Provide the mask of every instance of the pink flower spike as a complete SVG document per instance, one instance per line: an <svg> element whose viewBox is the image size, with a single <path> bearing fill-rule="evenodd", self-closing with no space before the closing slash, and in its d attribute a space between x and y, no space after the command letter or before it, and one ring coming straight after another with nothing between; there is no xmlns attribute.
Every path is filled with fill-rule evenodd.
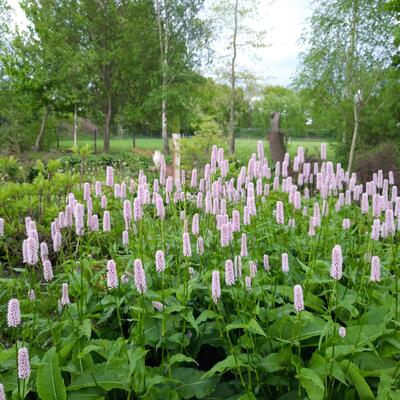
<svg viewBox="0 0 400 400"><path fill-rule="evenodd" d="M225 263L225 282L227 286L229 286L234 285L235 281L234 266L232 260L227 260Z"/></svg>
<svg viewBox="0 0 400 400"><path fill-rule="evenodd" d="M380 271L381 267L380 264L380 260L378 256L372 256L371 261L371 271L370 280L374 282L379 282L380 280L381 273Z"/></svg>
<svg viewBox="0 0 400 400"><path fill-rule="evenodd" d="M289 272L289 267L288 254L286 253L282 253L281 258L281 266L282 272L286 273Z"/></svg>
<svg viewBox="0 0 400 400"><path fill-rule="evenodd" d="M341 326L338 331L339 336L343 337L342 338L346 337L346 331L345 327Z"/></svg>
<svg viewBox="0 0 400 400"><path fill-rule="evenodd" d="M190 238L188 232L184 232L182 237L183 245L183 255L186 257L190 257L191 255L191 251Z"/></svg>
<svg viewBox="0 0 400 400"><path fill-rule="evenodd" d="M116 264L114 260L109 260L107 263L107 287L110 289L119 287L118 286L118 280L116 268Z"/></svg>
<svg viewBox="0 0 400 400"><path fill-rule="evenodd" d="M54 276L53 274L53 270L52 265L50 260L46 260L43 264L43 275L46 282L48 282L52 280Z"/></svg>
<svg viewBox="0 0 400 400"><path fill-rule="evenodd" d="M294 288L294 306L296 311L299 312L304 310L305 309L304 305L303 292L301 285L295 285Z"/></svg>
<svg viewBox="0 0 400 400"><path fill-rule="evenodd" d="M212 294L212 298L215 304L216 303L217 303L221 296L220 277L219 271L213 271L212 276L212 285L211 290Z"/></svg>
<svg viewBox="0 0 400 400"><path fill-rule="evenodd" d="M332 250L332 261L330 275L333 279L338 280L340 280L342 276L342 264L343 266L342 250L340 245L335 245L333 249Z"/></svg>
<svg viewBox="0 0 400 400"><path fill-rule="evenodd" d="M18 375L19 379L24 379L29 378L31 372L30 369L29 353L27 347L23 347L18 350Z"/></svg>
<svg viewBox="0 0 400 400"><path fill-rule="evenodd" d="M21 317L19 300L14 298L9 300L8 307L7 319L8 327L17 327L21 322Z"/></svg>
<svg viewBox="0 0 400 400"><path fill-rule="evenodd" d="M140 259L135 259L134 262L134 278L136 287L138 292L142 294L146 292L147 290L147 286L145 272Z"/></svg>
<svg viewBox="0 0 400 400"><path fill-rule="evenodd" d="M156 271L159 272L163 272L165 269L165 260L164 253L162 250L158 250L155 255L156 267Z"/></svg>
<svg viewBox="0 0 400 400"><path fill-rule="evenodd" d="M68 283L63 283L62 286L62 295L61 300L60 302L62 306L67 306L65 305L70 304L69 296Z"/></svg>

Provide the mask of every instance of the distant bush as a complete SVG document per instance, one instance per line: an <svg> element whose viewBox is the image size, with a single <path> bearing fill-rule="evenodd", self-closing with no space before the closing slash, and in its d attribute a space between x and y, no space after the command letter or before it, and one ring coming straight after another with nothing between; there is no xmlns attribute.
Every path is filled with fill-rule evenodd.
<svg viewBox="0 0 400 400"><path fill-rule="evenodd" d="M391 142L385 142L372 149L364 151L360 150L356 159L356 170L358 177L361 181L366 182L372 179L373 173L381 169L386 175L389 171L393 171L396 184L400 184L400 178L399 159L400 149L398 144Z"/></svg>
<svg viewBox="0 0 400 400"><path fill-rule="evenodd" d="M194 136L189 138L185 138L181 140L181 165L183 169L189 170L193 168L201 169L210 159L212 147L213 143L219 147L226 147L226 139L223 135L221 130L215 120L206 118L199 124L199 128Z"/></svg>

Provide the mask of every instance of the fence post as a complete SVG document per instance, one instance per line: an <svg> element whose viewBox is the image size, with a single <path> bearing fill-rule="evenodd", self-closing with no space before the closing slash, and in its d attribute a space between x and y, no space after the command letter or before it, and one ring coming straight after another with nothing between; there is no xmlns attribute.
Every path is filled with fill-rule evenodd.
<svg viewBox="0 0 400 400"><path fill-rule="evenodd" d="M97 128L95 128L94 131L94 153L97 153Z"/></svg>

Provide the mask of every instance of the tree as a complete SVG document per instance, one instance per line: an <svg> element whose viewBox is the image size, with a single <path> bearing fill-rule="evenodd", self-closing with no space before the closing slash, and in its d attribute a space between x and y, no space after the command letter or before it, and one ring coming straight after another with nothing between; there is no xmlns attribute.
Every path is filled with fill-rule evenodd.
<svg viewBox="0 0 400 400"><path fill-rule="evenodd" d="M249 49L264 46L263 40L264 40L265 31L258 30L254 28L254 23L258 18L258 12L259 0L221 0L213 7L215 18L220 28L215 30L218 40L225 42L225 51L221 58L229 58L228 65L224 66L224 74L229 82L230 88L229 121L228 127L229 141L229 150L232 155L235 151L236 108L237 97L238 59L241 51L249 51Z"/></svg>
<svg viewBox="0 0 400 400"><path fill-rule="evenodd" d="M309 99L315 99L313 109L316 114L330 114L330 122L338 134L338 139L342 142L339 153L349 154L352 141L354 150L350 152L353 156L358 133L364 136L366 128L363 124L364 117L369 113L381 112L388 100L382 96L390 76L391 60L395 50L391 36L395 22L393 17L383 11L385 0L321 0L316 3L316 7L310 20L310 28L302 37L308 48L301 58L301 63L295 85L309 95ZM380 98L378 110L370 110L369 105L373 99ZM351 170L353 157L348 160L349 171ZM354 96L359 96L362 101L355 101Z"/></svg>
<svg viewBox="0 0 400 400"><path fill-rule="evenodd" d="M199 51L203 48L208 36L208 32L206 24L200 19L199 14L203 6L204 0L153 0L155 13L158 26L160 57L161 85L161 111L163 146L163 151L166 155L169 151L168 140L168 101L171 96L171 89L176 82L199 61Z"/></svg>

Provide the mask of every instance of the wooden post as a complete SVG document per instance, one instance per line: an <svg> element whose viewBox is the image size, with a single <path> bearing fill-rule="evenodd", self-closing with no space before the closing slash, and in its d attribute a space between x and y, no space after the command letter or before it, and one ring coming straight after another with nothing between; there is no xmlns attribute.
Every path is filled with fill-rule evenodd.
<svg viewBox="0 0 400 400"><path fill-rule="evenodd" d="M134 149L136 146L135 133L133 129L132 132L132 145Z"/></svg>
<svg viewBox="0 0 400 400"><path fill-rule="evenodd" d="M94 131L94 153L97 153L97 128L95 128Z"/></svg>
<svg viewBox="0 0 400 400"><path fill-rule="evenodd" d="M180 133L174 133L172 134L173 148L173 158L174 178L175 180L180 179L180 140L181 136Z"/></svg>

